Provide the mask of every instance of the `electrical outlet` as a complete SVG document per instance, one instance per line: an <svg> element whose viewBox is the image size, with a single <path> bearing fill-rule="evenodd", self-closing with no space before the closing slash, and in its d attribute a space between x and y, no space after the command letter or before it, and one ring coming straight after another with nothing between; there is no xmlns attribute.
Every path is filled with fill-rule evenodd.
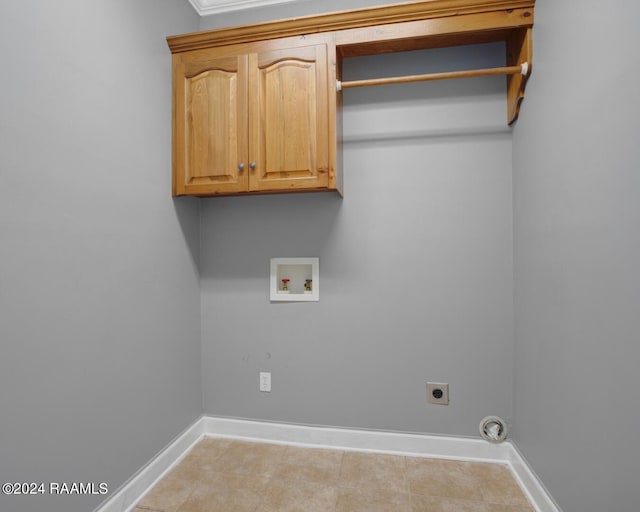
<svg viewBox="0 0 640 512"><path fill-rule="evenodd" d="M259 390L262 392L271 392L271 373L269 372L260 372L259 377Z"/></svg>
<svg viewBox="0 0 640 512"><path fill-rule="evenodd" d="M427 385L427 402L433 404L445 405L449 405L449 387L448 383L433 383L429 382Z"/></svg>

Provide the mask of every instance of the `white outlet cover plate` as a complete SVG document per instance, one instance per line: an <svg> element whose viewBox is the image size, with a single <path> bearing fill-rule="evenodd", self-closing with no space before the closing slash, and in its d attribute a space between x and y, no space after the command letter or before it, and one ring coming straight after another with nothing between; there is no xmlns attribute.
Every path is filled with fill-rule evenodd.
<svg viewBox="0 0 640 512"><path fill-rule="evenodd" d="M262 392L271 392L271 373L269 372L260 372L259 379L259 390Z"/></svg>

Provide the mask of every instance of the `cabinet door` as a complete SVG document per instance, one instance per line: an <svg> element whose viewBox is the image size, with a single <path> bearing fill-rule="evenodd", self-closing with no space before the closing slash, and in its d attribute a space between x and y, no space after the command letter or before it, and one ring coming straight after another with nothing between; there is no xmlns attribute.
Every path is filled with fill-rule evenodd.
<svg viewBox="0 0 640 512"><path fill-rule="evenodd" d="M250 180L250 191L325 189L329 186L329 121L327 44L318 44L254 53L249 55L249 128L250 132L249 159L252 164Z"/></svg>
<svg viewBox="0 0 640 512"><path fill-rule="evenodd" d="M177 62L174 72L175 85L174 132L174 195L206 195L244 192L248 190L247 140L248 136L247 117L247 56L216 57L205 53L185 57Z"/></svg>

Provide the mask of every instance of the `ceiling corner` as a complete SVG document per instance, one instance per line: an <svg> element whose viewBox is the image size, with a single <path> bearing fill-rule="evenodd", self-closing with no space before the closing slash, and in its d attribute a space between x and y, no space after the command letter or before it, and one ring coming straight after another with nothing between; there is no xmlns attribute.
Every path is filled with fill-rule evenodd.
<svg viewBox="0 0 640 512"><path fill-rule="evenodd" d="M221 13L235 11L271 5L304 1L305 0L188 0L200 16L204 16Z"/></svg>

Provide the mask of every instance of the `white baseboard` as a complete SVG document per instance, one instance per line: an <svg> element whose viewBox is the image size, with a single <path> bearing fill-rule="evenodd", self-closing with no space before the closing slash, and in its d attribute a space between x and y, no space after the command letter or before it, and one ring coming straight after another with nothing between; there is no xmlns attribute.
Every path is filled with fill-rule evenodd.
<svg viewBox="0 0 640 512"><path fill-rule="evenodd" d="M169 471L186 455L191 448L205 436L204 429L204 420L202 416L188 428L122 486L106 501L93 511L96 512L130 512L138 501Z"/></svg>
<svg viewBox="0 0 640 512"><path fill-rule="evenodd" d="M492 444L479 439L376 431L326 427L307 426L212 417L204 417L204 432L206 436L225 437L264 442L357 451L362 451L424 456L439 458L493 462L504 462L508 460L508 444Z"/></svg>
<svg viewBox="0 0 640 512"><path fill-rule="evenodd" d="M540 481L533 472L515 446L509 441L498 444L492 444L480 439L323 427L308 426L203 416L140 471L112 497L93 512L130 512L142 496L177 463L181 460L194 444L204 437L222 437L250 441L344 450L374 452L445 459L500 463L507 464L526 495L532 503L537 512L561 512Z"/></svg>
<svg viewBox="0 0 640 512"><path fill-rule="evenodd" d="M509 464L513 474L530 501L536 509L536 512L562 512L559 506L548 492L542 482L531 468L520 452L516 445L512 443L510 451Z"/></svg>

